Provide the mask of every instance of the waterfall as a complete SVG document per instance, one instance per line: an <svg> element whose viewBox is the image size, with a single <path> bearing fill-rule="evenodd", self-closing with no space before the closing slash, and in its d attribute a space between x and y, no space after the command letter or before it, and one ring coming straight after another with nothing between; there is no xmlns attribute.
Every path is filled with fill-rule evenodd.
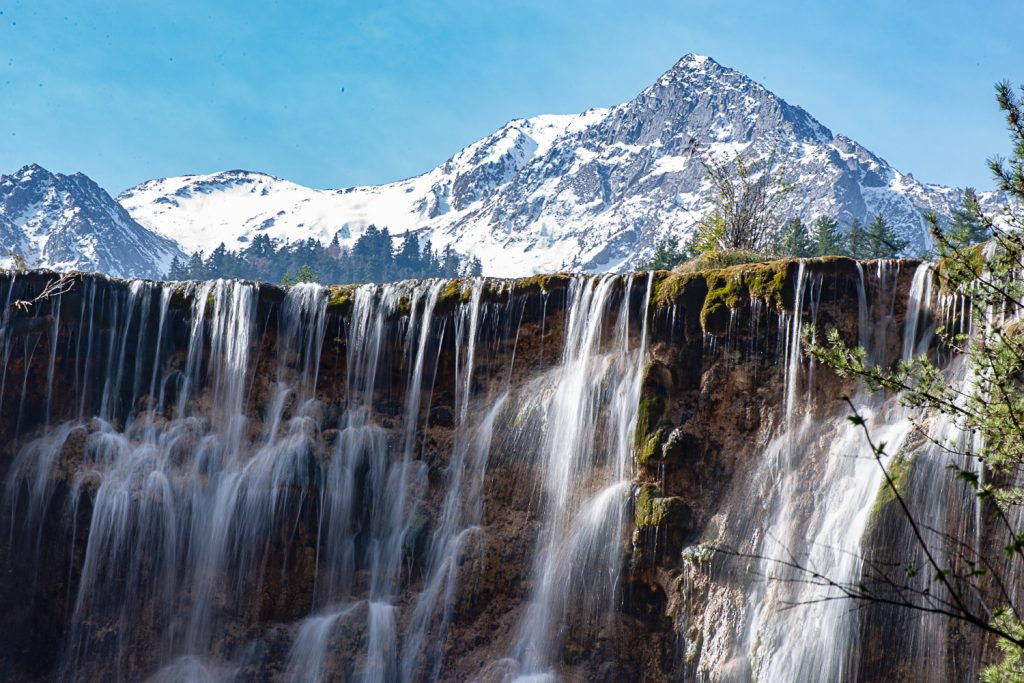
<svg viewBox="0 0 1024 683"><path fill-rule="evenodd" d="M970 325L963 297L941 294L928 264L909 271L901 262L856 263L831 272L818 261L791 262L784 296L759 296L732 308L716 335L694 327L690 301L658 309L654 297L662 275L557 276L514 282L472 278L334 287L300 283L285 290L246 282L159 283L83 277L68 291L23 312L11 305L39 288L34 274L0 277L0 418L10 445L1 454L4 567L25 584L35 631L50 634L40 680L326 682L633 680L649 666L653 677L724 681L862 680L870 675L867 653L877 629L902 619L880 610L857 612L832 588L806 579L793 562L837 581L856 584L882 549L913 559L920 553L884 502L882 472L844 404L831 401L836 378L806 358L804 345L838 320L849 320L847 335L879 363L936 353L935 329ZM850 381L850 399L876 441L886 442L886 467L910 469L905 498L929 525L980 540L982 514L973 497L948 483L947 464L972 469L911 438L915 419L938 441L970 437ZM655 466L634 460L639 405L661 368L674 392ZM926 658L926 642L951 638L940 620L916 617L899 622L901 656L931 681L950 677L949 666ZM690 504L678 529L656 528L648 540L632 519L641 490L654 490ZM732 427L720 419L755 402L761 413L742 441L712 442ZM966 363L953 359L946 371L962 387L976 381ZM678 426L710 413L706 444ZM736 547L743 560L732 563L705 550L714 545ZM658 554L673 534L681 538L673 553Z"/></svg>
<svg viewBox="0 0 1024 683"><path fill-rule="evenodd" d="M459 284L453 314L436 315L446 281L355 287L347 316L328 317L329 290L313 284L291 287L281 302L264 312L256 285L234 281L156 284L137 280L122 288L91 280L76 292L76 316L67 318L61 298L54 301L44 329L47 413L22 446L7 472L4 501L11 519L8 542L15 547L29 528L38 547L55 503L64 507L70 542L82 555L65 560L74 588L60 669L63 680L134 680L148 668L151 680L234 680L263 658L261 642L290 642L280 680L325 680L340 666L362 681L443 679L454 609L469 564L489 547L484 501L491 458L497 447L507 468L535 461L527 451L508 461L514 443L538 443L536 490L539 518L533 596L517 630L523 672L550 668L553 651L530 640L533 626L554 634L567 616L568 605L550 603L568 577L595 570L604 578L596 592L574 585L576 595L588 594L597 611L611 607L624 556L625 512L630 496L630 448L646 338L634 285L649 297L650 279L575 278L565 292L565 329L559 332L541 315L541 336L564 335L562 358L535 377L513 373L526 301L500 288L484 303L484 279ZM261 610L301 611L286 628L231 636L241 623L260 623ZM66 365L74 378L73 412L50 410ZM278 601L297 570L314 578L294 608ZM477 381L481 361L493 373L491 355L510 352L512 367L500 368L498 383ZM322 375L329 343L344 353L328 370L344 384L326 384ZM434 415L452 434L450 444L434 444ZM66 498L54 482L63 468L71 468ZM4 320L2 343L6 359L15 343ZM70 445L81 442L81 459L65 462ZM141 666L136 652L143 641L150 649ZM435 396L436 386L453 387L449 398ZM592 490L575 492L577 479L586 479ZM16 291L13 278L4 292L9 301Z"/></svg>
<svg viewBox="0 0 1024 683"><path fill-rule="evenodd" d="M613 277L572 283L562 363L545 406L548 419L540 456L544 470L544 521L537 543L534 592L518 630L512 653L513 671L523 680L555 679L550 671L552 653L558 645L558 629L572 600L575 609L592 610L595 603L613 596L621 552L622 525L629 483L627 478L644 355L643 346L631 348L628 331L629 307L618 310L617 328L611 348L602 348L601 339L614 281ZM605 471L594 493L579 492L574 482L591 478L596 469ZM601 441L594 438L603 430L607 433Z"/></svg>

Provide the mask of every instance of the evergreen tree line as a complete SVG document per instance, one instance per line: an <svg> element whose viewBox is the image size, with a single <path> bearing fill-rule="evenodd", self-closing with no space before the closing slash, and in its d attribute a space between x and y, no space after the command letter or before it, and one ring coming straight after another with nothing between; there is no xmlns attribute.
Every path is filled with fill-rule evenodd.
<svg viewBox="0 0 1024 683"><path fill-rule="evenodd" d="M858 259L892 258L901 255L908 246L908 242L897 234L882 215L878 214L866 227L855 217L844 235L836 219L825 216L817 218L808 226L799 218L793 218L785 223L779 233L775 251L781 255L802 257L847 256Z"/></svg>
<svg viewBox="0 0 1024 683"><path fill-rule="evenodd" d="M844 233L835 218L824 216L807 223L799 218L791 218L774 231L767 249L755 250L765 256L790 256L803 257L846 256L858 259L892 258L904 255L909 243L895 232L883 215L877 214L866 226L855 218ZM965 193L963 203L954 213L945 229L959 241L968 244L982 242L989 238L991 231L976 218L979 212L977 194L969 188ZM705 253L700 247L700 234L683 244L669 239L658 243L651 259L640 266L641 269L668 269Z"/></svg>
<svg viewBox="0 0 1024 683"><path fill-rule="evenodd" d="M857 218L852 221L845 235L840 232L838 223L834 218L820 217L808 226L797 218L788 220L779 232L775 252L781 255L804 257L839 255L860 259L892 258L904 255L909 244L894 231L882 215L878 214L866 227ZM962 202L944 229L952 238L963 244L975 244L989 239L991 230L977 217L981 214L976 192L969 188L965 192Z"/></svg>
<svg viewBox="0 0 1024 683"><path fill-rule="evenodd" d="M202 251L195 252L185 262L175 257L166 275L170 280L228 278L237 278L288 284L296 282L320 282L334 284L352 284L481 274L482 266L478 258L461 256L449 246L440 251L434 251L428 239L422 243L416 234L409 232L402 235L398 244L387 230L370 225L349 249L340 246L337 236L325 247L313 238L291 243L279 243L265 234L257 235L248 246L237 251L228 250L223 242L206 257Z"/></svg>

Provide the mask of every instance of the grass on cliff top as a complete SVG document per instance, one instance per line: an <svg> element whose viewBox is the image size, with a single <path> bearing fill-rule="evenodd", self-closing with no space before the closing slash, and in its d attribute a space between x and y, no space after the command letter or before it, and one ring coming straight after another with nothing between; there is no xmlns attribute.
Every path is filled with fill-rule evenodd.
<svg viewBox="0 0 1024 683"><path fill-rule="evenodd" d="M752 250L735 249L731 250L719 250L712 252L707 252L699 255L674 267L672 272L681 273L689 273L726 268L731 266L770 261L783 258L777 255L760 253Z"/></svg>

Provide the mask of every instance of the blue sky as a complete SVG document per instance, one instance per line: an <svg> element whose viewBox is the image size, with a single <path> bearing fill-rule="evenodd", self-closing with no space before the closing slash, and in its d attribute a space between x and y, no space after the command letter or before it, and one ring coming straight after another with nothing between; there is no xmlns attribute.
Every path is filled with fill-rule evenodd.
<svg viewBox="0 0 1024 683"><path fill-rule="evenodd" d="M312 186L334 187L385 182L421 173L510 119L544 113L568 113L629 100L687 52L700 52L743 72L922 181L991 187L983 159L1006 149L1006 134L991 93L996 80L1024 81L1024 50L1020 50L1019 27L1024 24L1024 1L987 0L983 3L870 0L855 3L692 0L675 2L380 0L369 2L189 2L0 0L0 173L34 161L58 172L84 171L114 193L148 178L238 168L263 171Z"/></svg>

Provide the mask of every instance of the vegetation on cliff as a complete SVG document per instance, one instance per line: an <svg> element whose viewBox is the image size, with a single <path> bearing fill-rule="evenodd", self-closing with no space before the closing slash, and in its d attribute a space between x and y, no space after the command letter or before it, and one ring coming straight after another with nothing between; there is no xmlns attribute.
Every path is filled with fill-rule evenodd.
<svg viewBox="0 0 1024 683"><path fill-rule="evenodd" d="M787 161L774 150L760 156L755 145L745 153L723 158L717 157L696 145L691 151L703 167L706 178L715 190L710 210L698 221L695 232L683 240L670 236L657 244L651 258L637 266L641 270L667 270L679 267L689 272L786 257L847 256L858 259L894 258L905 254L909 243L898 234L881 214L876 214L865 229L855 217L843 232L834 216L819 216L808 226L799 214L784 220L780 214L783 199L794 187L788 180ZM985 231L971 220L966 208L954 215L954 227L970 230L975 237ZM972 190L965 193L965 202L978 201Z"/></svg>

